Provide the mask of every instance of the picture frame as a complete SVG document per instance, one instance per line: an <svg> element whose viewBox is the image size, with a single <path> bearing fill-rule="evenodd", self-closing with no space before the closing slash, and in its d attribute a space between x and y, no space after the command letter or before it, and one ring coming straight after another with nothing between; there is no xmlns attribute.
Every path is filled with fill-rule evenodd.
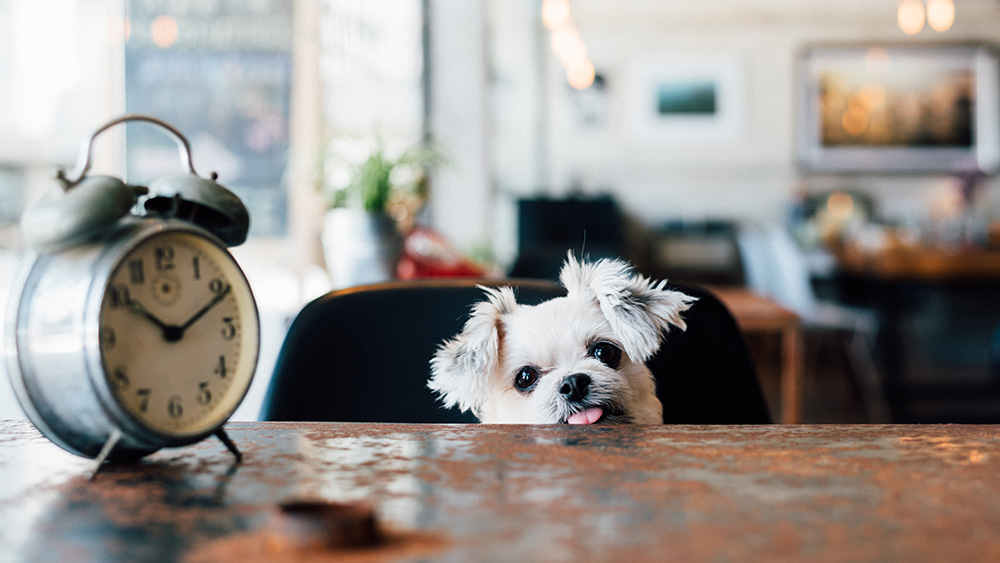
<svg viewBox="0 0 1000 563"><path fill-rule="evenodd" d="M626 73L626 108L630 130L642 139L657 141L687 141L732 139L742 135L745 119L745 99L743 66L737 57L723 55L722 56L656 56L639 59L630 64Z"/></svg>
<svg viewBox="0 0 1000 563"><path fill-rule="evenodd" d="M797 147L800 165L808 172L880 173L995 174L1000 168L1000 88L997 51L986 45L837 45L809 47L800 58Z"/></svg>

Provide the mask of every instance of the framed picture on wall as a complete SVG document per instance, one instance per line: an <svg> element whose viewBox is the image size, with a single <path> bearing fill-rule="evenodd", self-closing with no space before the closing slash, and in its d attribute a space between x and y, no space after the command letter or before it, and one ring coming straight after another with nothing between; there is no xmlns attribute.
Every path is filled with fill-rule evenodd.
<svg viewBox="0 0 1000 563"><path fill-rule="evenodd" d="M997 53L989 47L974 45L895 46L860 45L856 46L818 46L807 49L801 58L799 73L798 157L803 167L808 171L848 173L996 173L1000 167L1000 88Z"/></svg>
<svg viewBox="0 0 1000 563"><path fill-rule="evenodd" d="M644 58L631 63L626 72L626 109L632 131L642 138L650 140L714 140L738 137L742 133L745 116L745 100L742 65L737 58L724 56L660 56Z"/></svg>

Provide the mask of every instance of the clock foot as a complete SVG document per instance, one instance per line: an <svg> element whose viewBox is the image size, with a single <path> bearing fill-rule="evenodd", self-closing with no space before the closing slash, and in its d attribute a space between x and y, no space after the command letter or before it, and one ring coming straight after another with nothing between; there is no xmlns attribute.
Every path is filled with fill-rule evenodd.
<svg viewBox="0 0 1000 563"><path fill-rule="evenodd" d="M223 443L230 452L235 456L237 463L242 462L242 455L233 441L229 437L227 433L220 427L215 434Z"/></svg>
<svg viewBox="0 0 1000 563"><path fill-rule="evenodd" d="M98 455L95 459L95 464L90 476L89 479L93 480L96 476L120 440L122 436L121 432L117 429L114 429L100 451Z"/></svg>

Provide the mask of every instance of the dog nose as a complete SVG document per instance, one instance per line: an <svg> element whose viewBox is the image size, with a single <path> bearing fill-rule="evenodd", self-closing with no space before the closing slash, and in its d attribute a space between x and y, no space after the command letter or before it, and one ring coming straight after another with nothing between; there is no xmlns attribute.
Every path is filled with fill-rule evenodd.
<svg viewBox="0 0 1000 563"><path fill-rule="evenodd" d="M588 395L591 379L587 374L577 373L568 376L562 380L559 390L560 394L568 401L573 402L579 402Z"/></svg>

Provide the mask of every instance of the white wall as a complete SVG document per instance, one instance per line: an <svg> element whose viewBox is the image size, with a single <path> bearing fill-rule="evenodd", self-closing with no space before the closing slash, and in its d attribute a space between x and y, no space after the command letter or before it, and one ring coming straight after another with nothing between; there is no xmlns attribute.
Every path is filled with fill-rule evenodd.
<svg viewBox="0 0 1000 563"><path fill-rule="evenodd" d="M466 249L489 239L492 231L492 213L490 207L493 186L488 161L489 142L487 101L488 85L486 60L485 3L460 0L430 0L428 8L430 35L430 127L434 139L443 149L450 164L435 172L432 178L432 196L429 205L429 214L434 226L452 241Z"/></svg>
<svg viewBox="0 0 1000 563"><path fill-rule="evenodd" d="M572 93L539 25L540 0L490 0L488 13L491 100L489 146L494 167L488 180L495 192L495 245L501 259L514 255L513 199L522 194L612 191L630 214L653 226L670 218L701 219L708 217L774 221L782 219L797 189L857 188L878 196L883 213L896 217L926 210L943 192L953 191L954 179L938 176L806 176L795 166L796 64L802 49L811 44L885 42L901 43L972 42L1000 43L1000 3L990 0L958 0L954 28L941 34L927 28L916 36L906 36L896 24L896 0L718 0L699 2L684 0L571 0L572 12L591 59L607 80L607 120L602 127L580 127L572 111ZM662 57L737 68L738 97L743 107L734 133L697 135L643 132L634 120L632 80L655 67ZM994 178L982 190L986 207L994 208L998 183ZM465 207L446 210L444 202L437 202L438 218L451 213L465 215ZM477 52L466 63L481 64ZM452 84L438 83L436 90L448 90Z"/></svg>

